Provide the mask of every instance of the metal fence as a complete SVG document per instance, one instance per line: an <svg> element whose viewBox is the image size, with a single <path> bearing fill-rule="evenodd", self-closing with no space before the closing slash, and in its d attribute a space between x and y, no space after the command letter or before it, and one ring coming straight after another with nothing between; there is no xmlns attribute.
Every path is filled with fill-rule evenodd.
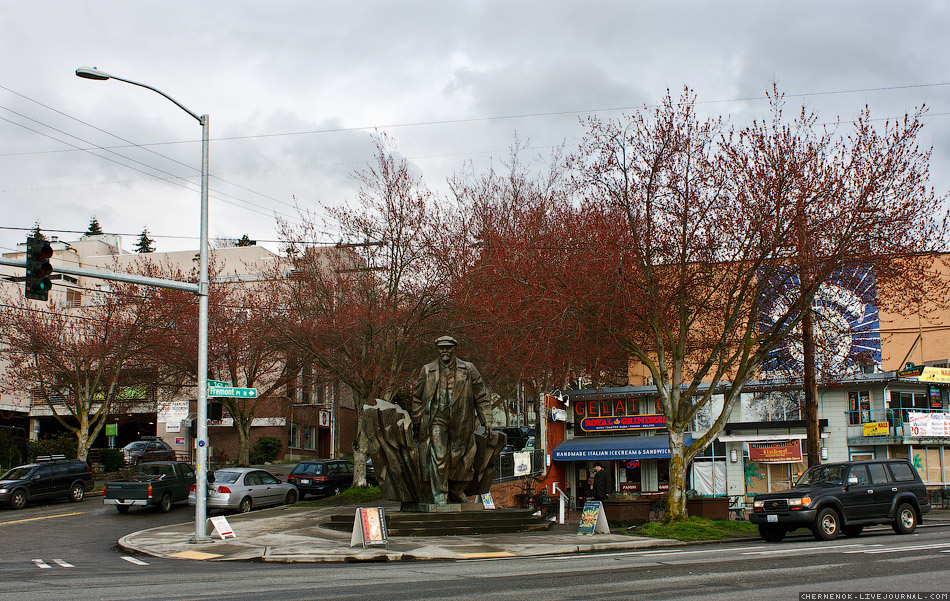
<svg viewBox="0 0 950 601"><path fill-rule="evenodd" d="M499 457L499 462L496 468L495 478L495 482L505 482L523 478L526 476L537 475L544 471L545 452L542 448L531 451L526 451L529 457L527 472L521 471L516 474L516 452L504 452ZM524 466L522 462L520 469L523 470Z"/></svg>
<svg viewBox="0 0 950 601"><path fill-rule="evenodd" d="M862 410L846 412L848 424L847 429L847 438L849 443L898 442L902 441L906 438L935 438L932 436L923 435L912 431L908 418L908 413L934 413L947 414L945 409L908 408L888 409Z"/></svg>

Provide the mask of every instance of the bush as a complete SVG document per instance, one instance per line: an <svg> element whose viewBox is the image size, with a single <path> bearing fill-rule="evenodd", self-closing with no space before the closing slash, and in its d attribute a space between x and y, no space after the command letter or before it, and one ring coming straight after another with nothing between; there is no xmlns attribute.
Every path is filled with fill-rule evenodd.
<svg viewBox="0 0 950 601"><path fill-rule="evenodd" d="M99 459L104 472L114 472L119 470L123 467L124 461L124 456L122 451L118 449L101 449L99 453Z"/></svg>
<svg viewBox="0 0 950 601"><path fill-rule="evenodd" d="M5 429L0 429L0 472L6 471L6 469L16 466L22 463L22 457L19 449L13 436L9 436Z"/></svg>
<svg viewBox="0 0 950 601"><path fill-rule="evenodd" d="M63 455L67 458L73 459L77 457L77 441L74 435L67 433L61 433L39 438L39 440L30 442L28 452L30 461L34 461L38 456Z"/></svg>
<svg viewBox="0 0 950 601"><path fill-rule="evenodd" d="M282 447L282 442L277 437L263 436L256 441L252 447L249 460L251 464L261 464L273 461L279 453Z"/></svg>

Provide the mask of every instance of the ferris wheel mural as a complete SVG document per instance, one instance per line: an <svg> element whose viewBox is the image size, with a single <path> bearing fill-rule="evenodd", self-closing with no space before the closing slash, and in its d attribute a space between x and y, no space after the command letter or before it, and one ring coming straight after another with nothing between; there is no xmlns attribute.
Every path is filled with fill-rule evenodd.
<svg viewBox="0 0 950 601"><path fill-rule="evenodd" d="M816 358L820 371L842 375L860 373L870 369L879 370L881 363L881 344L880 325L877 306L877 291L874 271L871 267L859 266L840 270L822 284L812 304L815 326ZM771 375L802 374L803 361L800 324L782 345L773 351L762 370ZM776 284L776 293L764 303L759 319L760 327L768 328L788 310L789 299L799 287L799 279L795 273L789 271L781 275L780 284Z"/></svg>

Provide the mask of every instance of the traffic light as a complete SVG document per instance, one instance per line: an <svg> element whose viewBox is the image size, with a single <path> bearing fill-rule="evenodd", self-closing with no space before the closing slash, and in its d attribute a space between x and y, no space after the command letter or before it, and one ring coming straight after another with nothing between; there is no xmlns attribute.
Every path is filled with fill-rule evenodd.
<svg viewBox="0 0 950 601"><path fill-rule="evenodd" d="M211 401L207 403L207 420L217 421L222 419L223 411L222 412L223 407L222 403L218 402Z"/></svg>
<svg viewBox="0 0 950 601"><path fill-rule="evenodd" d="M49 261L53 253L51 245L44 240L28 237L27 242L26 262L25 295L28 299L47 301L52 282L48 276L52 273L52 267Z"/></svg>

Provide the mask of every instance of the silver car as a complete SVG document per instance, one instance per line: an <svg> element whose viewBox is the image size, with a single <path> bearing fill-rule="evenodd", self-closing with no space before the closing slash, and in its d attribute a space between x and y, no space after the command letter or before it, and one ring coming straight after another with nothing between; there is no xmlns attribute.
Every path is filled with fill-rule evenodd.
<svg viewBox="0 0 950 601"><path fill-rule="evenodd" d="M270 505L293 504L298 500L298 492L294 484L284 483L270 472L261 469L236 467L219 469L214 474L214 482L208 484L207 509L227 509L245 513L253 509ZM189 505L196 505L196 492L193 486L188 498Z"/></svg>

